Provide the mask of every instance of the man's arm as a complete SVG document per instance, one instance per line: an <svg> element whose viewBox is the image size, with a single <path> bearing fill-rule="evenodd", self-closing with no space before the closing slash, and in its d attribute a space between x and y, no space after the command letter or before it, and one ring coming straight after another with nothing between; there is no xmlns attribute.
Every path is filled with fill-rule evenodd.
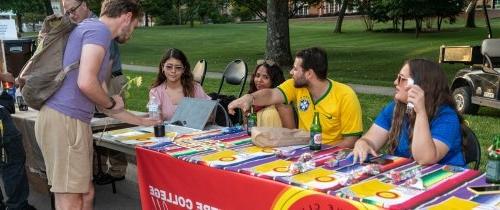
<svg viewBox="0 0 500 210"><path fill-rule="evenodd" d="M228 106L228 110L230 114L234 114L236 108L240 108L244 113L250 109L251 105L264 106L276 104L281 104L285 102L285 99L281 91L276 88L272 89L263 89L255 92L251 94L247 94L231 102Z"/></svg>
<svg viewBox="0 0 500 210"><path fill-rule="evenodd" d="M107 108L112 107L112 110L120 110L124 108L123 100L119 97L113 96L114 101L108 97L106 93L101 86L98 80L98 74L105 54L105 50L102 46L94 44L85 44L82 49L82 52L80 60L80 68L78 78L78 85L81 91L92 101L97 105L101 107Z"/></svg>

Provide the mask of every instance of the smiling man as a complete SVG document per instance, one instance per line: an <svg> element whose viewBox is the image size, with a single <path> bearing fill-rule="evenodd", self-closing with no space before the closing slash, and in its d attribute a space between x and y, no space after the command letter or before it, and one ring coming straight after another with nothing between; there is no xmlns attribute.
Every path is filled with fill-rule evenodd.
<svg viewBox="0 0 500 210"><path fill-rule="evenodd" d="M362 120L361 107L354 91L349 86L332 80L327 78L328 61L326 52L320 48L313 47L299 51L296 55L292 70L290 72L292 79L289 79L274 89L265 89L257 91L251 94L247 94L229 104L228 107L230 113L234 114L234 109L239 108L246 112L252 103L258 106L265 106L275 104L289 103L293 102L298 114L298 122L299 128L308 131L312 123L314 112L318 111L322 129L322 143L352 148L355 142L361 135L363 130L362 125Z"/></svg>

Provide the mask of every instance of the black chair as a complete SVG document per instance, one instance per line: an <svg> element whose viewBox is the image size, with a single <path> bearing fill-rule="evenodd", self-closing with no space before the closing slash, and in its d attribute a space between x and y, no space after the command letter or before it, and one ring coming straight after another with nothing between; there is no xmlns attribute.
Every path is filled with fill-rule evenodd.
<svg viewBox="0 0 500 210"><path fill-rule="evenodd" d="M481 151L480 144L475 134L468 126L464 125L462 127L462 144L463 152L466 164L468 165L472 163L473 165L472 169L478 170L481 160Z"/></svg>
<svg viewBox="0 0 500 210"><path fill-rule="evenodd" d="M203 59L197 62L192 71L193 76L195 81L199 83L199 84L203 86L203 81L204 83L205 76L207 69L207 62Z"/></svg>
<svg viewBox="0 0 500 210"><path fill-rule="evenodd" d="M248 71L247 64L243 61L238 59L233 61L227 65L222 77L219 88L217 94L220 94L222 87L225 82L231 85L238 85L240 86L240 90L238 95L238 99L242 94L245 87Z"/></svg>

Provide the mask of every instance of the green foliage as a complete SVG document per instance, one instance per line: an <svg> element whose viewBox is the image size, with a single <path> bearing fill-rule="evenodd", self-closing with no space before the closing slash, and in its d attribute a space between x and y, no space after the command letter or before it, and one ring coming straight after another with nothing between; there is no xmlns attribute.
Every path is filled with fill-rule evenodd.
<svg viewBox="0 0 500 210"><path fill-rule="evenodd" d="M248 7L244 6L240 6L236 5L238 6L234 6L231 11L231 14L233 17L237 17L241 18L242 21L245 21L252 20L254 16L254 13Z"/></svg>

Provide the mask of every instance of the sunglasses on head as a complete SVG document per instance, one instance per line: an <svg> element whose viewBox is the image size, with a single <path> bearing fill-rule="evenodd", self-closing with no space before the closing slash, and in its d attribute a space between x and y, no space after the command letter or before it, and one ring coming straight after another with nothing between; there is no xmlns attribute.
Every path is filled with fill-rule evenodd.
<svg viewBox="0 0 500 210"><path fill-rule="evenodd" d="M83 0L78 4L78 5L69 9L65 12L65 15L69 16L70 14L74 14L77 9L83 4Z"/></svg>
<svg viewBox="0 0 500 210"><path fill-rule="evenodd" d="M265 59L260 59L262 60L257 60L257 65L263 65L265 64L272 67L273 66L277 65L276 64L274 61Z"/></svg>

